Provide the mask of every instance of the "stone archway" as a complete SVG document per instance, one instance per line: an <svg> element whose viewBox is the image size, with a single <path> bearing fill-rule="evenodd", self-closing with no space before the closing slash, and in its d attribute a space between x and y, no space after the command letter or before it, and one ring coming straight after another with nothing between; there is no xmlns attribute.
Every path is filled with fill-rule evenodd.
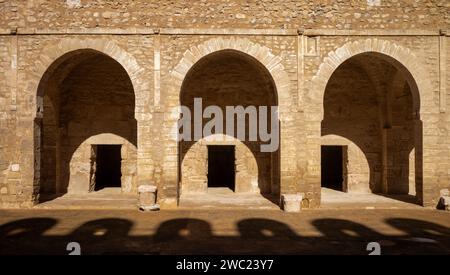
<svg viewBox="0 0 450 275"><path fill-rule="evenodd" d="M412 126L414 133L410 135L415 141L416 152L415 161L415 176L417 196L418 202L423 203L423 177L422 170L425 161L421 153L423 143L421 113L424 107L423 103L429 100L431 85L426 74L415 55L408 49L386 40L370 39L366 40L350 42L330 53L324 59L312 81L311 91L307 98L316 106L324 106L324 100L325 92L331 78L343 64L347 64L349 60L353 60L357 57L366 56L371 56L375 57L396 69L404 78L410 88L412 99L412 104L411 111L413 118ZM390 172L382 172L387 170L387 149L380 149L382 157L375 161L384 167L378 174L374 173L371 168L371 175L377 174L373 180L382 182L379 189L383 192L387 192L387 183L386 175ZM316 114L311 114L315 121L317 126L313 131L317 131L315 135L320 137L321 133L320 125L324 118L324 109L320 107L320 111ZM382 144L389 130L381 122L380 139ZM376 82L377 76L369 73L368 76L369 81ZM320 157L315 157L317 163L320 163ZM320 151L318 147L316 153L320 156ZM326 131L325 134L333 134L333 132ZM334 133L335 134L341 134L346 132ZM370 152L369 156L374 156Z"/></svg>
<svg viewBox="0 0 450 275"><path fill-rule="evenodd" d="M188 73L194 65L203 58L212 54L223 51L233 51L250 57L259 63L268 73L272 78L277 94L276 101L279 107L280 133L281 138L283 135L283 124L286 118L290 116L288 107L291 105L290 98L290 88L289 77L282 64L282 59L271 52L269 48L258 44L244 38L213 38L199 45L194 46L187 50L178 64L171 72L171 81L168 93L179 98L183 83ZM180 162L177 141L173 141L168 148L177 148L176 150L168 150L164 156L164 180L166 184L166 188L171 191L163 195L162 204L171 205L176 205L179 194L179 173L178 171ZM177 110L172 112L171 119L166 131L167 135L175 136L178 134L173 132L174 128L169 126L176 124L179 117L178 106L166 103L166 107ZM283 169L283 159L281 159L281 172ZM280 155L283 155L283 147L282 145ZM290 163L285 162L286 166Z"/></svg>
<svg viewBox="0 0 450 275"><path fill-rule="evenodd" d="M408 81L411 86L417 86L413 95L415 102L419 103L415 106L416 110L422 110L422 104L430 99L423 96L428 96L427 92L419 95L419 91L429 91L431 88L431 84L429 81L428 73L424 70L422 65L418 61L418 59L411 50L386 40L372 39L366 39L368 40L349 42L334 51L330 52L327 57L325 57L312 81L311 91L308 95L309 100L317 104L322 104L325 91L328 81L336 69L347 60L354 56L363 53L378 53L389 57L398 62L393 64L403 71L408 77ZM320 113L320 121L323 117L323 109Z"/></svg>
<svg viewBox="0 0 450 275"><path fill-rule="evenodd" d="M90 191L88 186L92 176L91 154L97 145L108 146L112 144L108 137L102 139L103 135L110 132L123 138L115 144L122 149L118 158L122 158L122 179L126 181L122 189L126 192L135 191L137 168L136 150L137 142L136 99L145 87L141 78L142 70L134 58L114 43L99 39L76 40L72 39L63 39L57 44L46 48L35 63L35 74L41 75L40 80L35 88L37 92L35 99L36 111L34 121L34 186L35 198L42 190L42 179L49 176L56 178L47 187L50 192L63 194L68 191L75 193L86 193ZM89 107L94 99L105 107L91 110L97 112L96 119L86 117L83 122L81 117L86 116L92 111L82 112L75 110L73 106L64 103L76 94L71 95L71 89L76 89L73 85L87 91L91 89L96 90L103 86L103 90L108 90L116 94L106 97L102 96L98 98L92 94L92 100L86 94L80 93L82 97L78 97L77 101L87 103L86 108L94 108ZM57 154L55 158L49 165L42 161L49 158L42 158L41 153ZM68 87L63 95L49 99L49 94L58 94L64 85ZM116 101L121 101L124 95L127 99L123 102L127 106L118 111L119 105ZM120 123L113 127L111 123L116 120L131 121L121 126ZM52 123L46 122L49 116L54 116ZM124 118L115 118L116 113ZM81 184L70 184L81 180ZM83 190L75 186L86 186ZM95 146L92 141L94 136L96 141ZM48 152L47 148L56 148ZM101 73L106 77L102 80ZM49 115L48 110L54 111ZM71 137L63 140L64 136ZM53 137L47 136L51 132ZM89 142L84 141L89 138Z"/></svg>
<svg viewBox="0 0 450 275"><path fill-rule="evenodd" d="M239 142L234 142L236 168L236 186L234 190L238 193L256 191L264 194L279 193L278 147L274 152L264 152L261 147L268 143L261 140L258 130L261 125L260 121L263 115L267 115L264 122L270 128L272 119L271 114L261 112L260 108L266 107L269 111L273 106L277 106L277 92L274 86L273 80L267 71L260 63L250 56L233 50L224 50L212 53L199 60L191 69L184 80L180 96L180 105L188 108L191 113L191 125L197 127L194 112L198 112L199 108L195 109L195 100L201 99L204 112L212 107L223 113L221 118L213 117L214 121L218 119L222 122L222 129L213 128L213 134L226 134ZM200 152L206 152L209 145L203 144L197 154L197 159L189 153L196 146L196 142L200 140L187 137L189 141L180 141L181 164L180 173L182 177L181 186L189 186L191 182L199 182L201 178L207 177L207 173L191 173L190 177L185 175L190 171L197 170L201 163L207 160L208 156ZM229 133L229 125L228 110L239 106L250 112L241 118L233 117L232 122L237 129L238 122L244 122L245 128L245 133L243 137L238 137L238 133ZM242 144L250 149L251 154L243 153ZM202 120L203 126L209 125L209 119ZM250 129L254 131L255 136L250 140ZM254 171L258 171L258 177L254 178ZM253 160L257 160L257 164L254 168ZM186 161L186 156L190 156L190 161ZM202 188L198 190L206 190Z"/></svg>
<svg viewBox="0 0 450 275"><path fill-rule="evenodd" d="M289 92L289 78L283 66L281 57L274 55L269 48L253 42L244 38L231 38L227 39L221 38L215 38L206 41L200 45L194 46L187 50L178 64L171 72L172 77L175 82L173 83L175 87L178 87L177 91L180 91L183 82L187 74L194 64L198 62L202 58L212 53L225 50L233 50L244 53L254 58L258 61L265 67L272 77L276 87L278 95L278 101L280 108L280 117L284 113L286 108L289 104L290 97Z"/></svg>
<svg viewBox="0 0 450 275"><path fill-rule="evenodd" d="M30 81L28 87L30 91L38 91L38 87L45 76L45 74L51 66L57 67L58 63L63 61L60 57L78 50L93 50L109 56L120 64L126 71L131 81L136 94L138 95L137 98L143 93L146 88L146 83L142 77L143 68L139 64L135 58L113 42L103 39L62 39L59 43L46 46L38 57L34 64L33 73L36 77L34 81ZM38 94L33 103L36 108L37 113L42 100Z"/></svg>

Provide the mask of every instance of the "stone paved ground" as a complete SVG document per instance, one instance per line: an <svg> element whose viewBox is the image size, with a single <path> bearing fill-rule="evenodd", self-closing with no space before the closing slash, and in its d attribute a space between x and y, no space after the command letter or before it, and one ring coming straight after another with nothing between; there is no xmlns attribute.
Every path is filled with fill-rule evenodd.
<svg viewBox="0 0 450 275"><path fill-rule="evenodd" d="M356 208L377 209L404 209L409 208L422 209L422 206L417 205L415 202L415 197L411 195L388 195L369 193L348 193L325 188L321 188L321 204L320 208L333 209L352 209Z"/></svg>
<svg viewBox="0 0 450 275"><path fill-rule="evenodd" d="M376 209L306 210L296 215L273 210L179 210L144 213L133 210L57 210L33 209L31 210L0 210L0 254L65 254L67 242L78 241L83 254L225 254L367 254L366 247L368 242L376 241L381 243L382 254L450 254L450 212L427 209Z"/></svg>

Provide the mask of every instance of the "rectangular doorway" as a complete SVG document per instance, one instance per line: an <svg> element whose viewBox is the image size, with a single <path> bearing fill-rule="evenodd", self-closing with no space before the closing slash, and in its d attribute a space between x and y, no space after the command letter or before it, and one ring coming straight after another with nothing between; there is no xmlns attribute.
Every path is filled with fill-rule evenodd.
<svg viewBox="0 0 450 275"><path fill-rule="evenodd" d="M235 189L235 146L213 145L215 146L208 146L208 176L207 174L208 182L208 187L226 187L234 191Z"/></svg>
<svg viewBox="0 0 450 275"><path fill-rule="evenodd" d="M346 146L321 146L321 186L324 187L340 191L344 191L344 153L346 153Z"/></svg>
<svg viewBox="0 0 450 275"><path fill-rule="evenodd" d="M113 187L121 187L121 145L96 145L95 170L95 186L94 191L100 190L104 188Z"/></svg>

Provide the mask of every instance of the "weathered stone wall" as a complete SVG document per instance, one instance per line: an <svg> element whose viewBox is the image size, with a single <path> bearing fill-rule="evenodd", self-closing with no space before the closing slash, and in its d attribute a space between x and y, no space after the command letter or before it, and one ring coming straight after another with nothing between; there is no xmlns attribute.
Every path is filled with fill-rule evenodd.
<svg viewBox="0 0 450 275"><path fill-rule="evenodd" d="M450 164L450 138L447 137L450 132L450 75L449 71L450 63L450 38L447 30L447 36L441 36L440 39L441 48L440 59L441 64L440 69L441 88L441 93L445 98L444 104L445 108L445 114L442 114L443 118L440 121L440 129L439 134L441 135L441 139L443 143L441 147L446 148L448 149L443 151L448 153L442 153L441 158L442 167L441 170L442 180L439 181L439 189L450 189L450 170L448 164Z"/></svg>
<svg viewBox="0 0 450 275"><path fill-rule="evenodd" d="M404 29L413 28L432 29L447 26L450 22L448 1L442 0L425 0L421 1L401 0L397 1L389 0L381 0L341 1L329 0L312 1L300 0L279 1L267 0L259 1L255 0L247 1L236 0L228 1L155 1L122 1L118 0L110 1L67 0L58 1L48 0L23 1L19 0L5 0L0 3L0 8L3 15L0 28L8 28L16 26L27 28L84 28L107 27L115 28L130 27L207 28L296 28L300 26L307 28L356 29Z"/></svg>
<svg viewBox="0 0 450 275"><path fill-rule="evenodd" d="M320 147L323 142L321 128L324 111L324 96L327 84L334 70L347 59L358 53L372 51L383 53L402 64L417 84L419 99L413 91L412 102L419 102L420 108L404 109L400 106L410 106L410 99L401 99L392 106L408 116L394 114L396 129L379 134L392 141L389 148L405 147L401 156L392 155L384 160L381 156L371 156L378 162L392 162L392 169L384 172L383 178L398 178L405 187L407 177L416 179L417 194L425 205L435 205L441 188L450 188L450 140L448 132L450 125L450 99L450 75L447 71L450 63L450 42L448 34L439 36L439 29L449 29L449 2L444 0L414 1L261 1L240 2L195 1L188 3L180 1L161 2L137 1L38 1L0 0L0 180L0 202L5 205L31 205L41 189L35 176L41 167L35 167L35 159L41 156L35 150L35 121L42 103L37 95L38 87L44 73L59 57L74 50L91 49L104 53L120 63L130 78L135 96L135 117L137 125L137 172L136 184L149 183L158 185L158 198L163 205L175 206L179 191L179 148L172 131L179 115L173 108L179 106L182 81L197 60L217 50L232 49L248 54L260 62L273 78L280 108L281 140L279 169L280 193L305 193L304 206L315 207L320 204ZM414 169L418 176L412 177L411 154L408 168L404 165L413 132L416 145L414 151L419 158ZM420 116L420 121L414 121L415 131L408 120L411 114ZM360 177L368 173L355 168ZM312 29L305 32L297 34L297 29ZM372 144L372 138L363 142ZM13 34L17 26L18 35Z"/></svg>
<svg viewBox="0 0 450 275"><path fill-rule="evenodd" d="M23 190L20 184L21 173L20 168L15 165L18 161L18 155L16 151L19 148L20 144L16 138L16 131L17 123L15 102L16 100L16 73L17 61L15 53L17 38L13 37L0 37L0 47L1 55L0 59L1 63L0 68L0 155L0 203L6 205L11 205L23 203L27 204L24 194L27 190Z"/></svg>

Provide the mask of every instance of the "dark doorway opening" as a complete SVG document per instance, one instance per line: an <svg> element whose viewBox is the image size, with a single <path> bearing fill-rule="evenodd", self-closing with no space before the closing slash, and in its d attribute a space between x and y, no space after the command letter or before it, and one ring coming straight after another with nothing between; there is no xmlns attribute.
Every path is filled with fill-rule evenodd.
<svg viewBox="0 0 450 275"><path fill-rule="evenodd" d="M334 189L334 190L343 191L343 186L344 176L343 169L344 171L343 162L343 157L344 159L343 150L343 146L321 146L321 186L324 187Z"/></svg>
<svg viewBox="0 0 450 275"><path fill-rule="evenodd" d="M208 187L227 187L234 191L235 189L235 146L229 146L216 145L212 146L208 146Z"/></svg>
<svg viewBox="0 0 450 275"><path fill-rule="evenodd" d="M121 145L97 145L96 160L95 187L95 191L101 190L106 187L121 187Z"/></svg>

